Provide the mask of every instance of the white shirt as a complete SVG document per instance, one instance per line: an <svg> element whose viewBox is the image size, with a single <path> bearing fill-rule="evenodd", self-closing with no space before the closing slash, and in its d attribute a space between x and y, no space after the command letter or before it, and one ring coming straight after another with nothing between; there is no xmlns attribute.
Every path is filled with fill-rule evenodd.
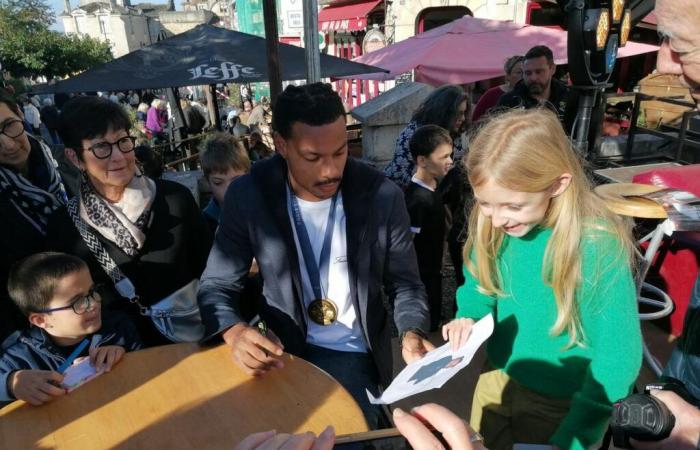
<svg viewBox="0 0 700 450"><path fill-rule="evenodd" d="M30 103L31 104L24 105L23 110L24 115L27 122L31 124L35 128L39 128L41 124L40 116L40 112L34 105Z"/></svg>
<svg viewBox="0 0 700 450"><path fill-rule="evenodd" d="M366 352L367 347L350 294L350 284L348 270L346 232L346 220L341 193L339 193L336 204L335 221L332 239L328 275L328 291L325 296L332 300L338 308L338 318L330 325L324 326L314 323L305 311L308 326L307 335L307 343L339 351ZM319 260L325 234L332 199L315 202L306 201L296 197L317 264ZM292 226L297 250L303 289L304 303L306 307L315 299L300 246L290 206L288 212Z"/></svg>

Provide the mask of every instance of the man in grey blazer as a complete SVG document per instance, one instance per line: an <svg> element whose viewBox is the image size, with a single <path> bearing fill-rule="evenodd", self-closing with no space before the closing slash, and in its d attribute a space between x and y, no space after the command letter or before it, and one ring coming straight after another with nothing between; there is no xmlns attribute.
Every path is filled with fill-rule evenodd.
<svg viewBox="0 0 700 450"><path fill-rule="evenodd" d="M202 276L198 299L208 336L222 335L238 365L251 375L262 375L269 370L282 368L281 356L283 350L303 357L330 373L354 396L373 429L384 424L381 411L368 403L365 388L375 393L379 384L388 384L392 377L391 335L390 316L382 301L382 288L393 305L393 318L401 335L402 354L406 363L420 358L432 347L423 334L430 323L424 288L419 277L407 210L401 190L380 173L348 156L344 109L340 97L326 84L316 83L299 87L290 86L278 97L273 116L274 139L278 155L254 165L250 174L235 180L226 192L221 220L207 266ZM263 299L255 309L266 325L266 334L246 322L241 313L243 287L254 257L263 278Z"/></svg>

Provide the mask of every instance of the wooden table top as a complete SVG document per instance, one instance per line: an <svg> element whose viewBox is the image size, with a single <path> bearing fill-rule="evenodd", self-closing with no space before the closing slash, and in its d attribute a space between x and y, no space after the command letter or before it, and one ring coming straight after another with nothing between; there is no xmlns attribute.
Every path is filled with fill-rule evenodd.
<svg viewBox="0 0 700 450"><path fill-rule="evenodd" d="M597 186L594 190L597 195L603 199L611 210L617 214L630 217L663 219L667 218L667 213L661 205L650 199L640 196L650 193L658 191L664 188L652 185L629 183L612 183Z"/></svg>
<svg viewBox="0 0 700 450"><path fill-rule="evenodd" d="M245 375L233 362L226 345L200 348L197 344L175 344L126 354L110 373L106 373L62 398L38 408L18 401L0 410L0 449L26 449L33 448L63 450L173 449L232 449L245 436L253 432L275 429L280 432L321 431L329 424L334 426L337 434L367 431L367 425L360 409L347 391L326 373L300 358L284 354L285 367L256 378Z"/></svg>

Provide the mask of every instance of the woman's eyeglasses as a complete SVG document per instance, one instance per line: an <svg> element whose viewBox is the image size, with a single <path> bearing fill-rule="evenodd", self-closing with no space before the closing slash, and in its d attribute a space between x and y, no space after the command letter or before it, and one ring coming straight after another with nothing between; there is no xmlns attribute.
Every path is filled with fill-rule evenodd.
<svg viewBox="0 0 700 450"><path fill-rule="evenodd" d="M14 119L6 122L0 128L0 133L10 138L15 138L21 135L25 132L24 125L22 121L18 119Z"/></svg>
<svg viewBox="0 0 700 450"><path fill-rule="evenodd" d="M86 149L93 153L97 159L106 159L111 156L114 146L117 146L120 152L125 154L134 151L136 138L131 136L125 136L114 142L109 142L105 141L94 144Z"/></svg>
<svg viewBox="0 0 700 450"><path fill-rule="evenodd" d="M87 295L79 297L67 306L36 311L40 313L49 313L63 310L72 309L76 314L81 315L89 311L92 311L95 304L101 302L101 297L99 291L101 287L100 285L94 285L87 294Z"/></svg>

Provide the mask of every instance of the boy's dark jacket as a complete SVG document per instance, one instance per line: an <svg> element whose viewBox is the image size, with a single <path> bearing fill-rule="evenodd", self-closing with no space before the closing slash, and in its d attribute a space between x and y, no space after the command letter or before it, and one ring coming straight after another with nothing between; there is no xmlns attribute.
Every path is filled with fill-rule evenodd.
<svg viewBox="0 0 700 450"><path fill-rule="evenodd" d="M8 380L11 373L20 370L56 370L65 360L58 348L51 340L48 334L41 328L33 326L29 329L18 331L9 336L2 345L2 355L0 359L0 402L16 400L9 391ZM141 343L136 329L127 316L111 310L108 317L103 317L101 329L90 336L90 343L89 348L111 345L123 346L127 352L140 349Z"/></svg>

